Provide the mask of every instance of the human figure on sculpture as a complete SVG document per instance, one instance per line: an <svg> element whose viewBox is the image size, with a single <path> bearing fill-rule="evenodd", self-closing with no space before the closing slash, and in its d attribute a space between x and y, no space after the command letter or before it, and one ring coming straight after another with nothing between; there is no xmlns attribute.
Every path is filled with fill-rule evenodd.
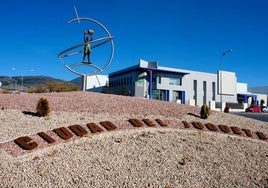
<svg viewBox="0 0 268 188"><path fill-rule="evenodd" d="M84 34L84 44L85 42L84 49L83 62L81 63L86 63L91 64L90 60L91 46L90 41L94 40L93 39L93 37L92 36L94 31L92 30L87 30L89 31L85 31ZM87 58L88 62L85 62L85 59L87 55ZM90 40L89 40L88 36L85 35L90 35Z"/></svg>

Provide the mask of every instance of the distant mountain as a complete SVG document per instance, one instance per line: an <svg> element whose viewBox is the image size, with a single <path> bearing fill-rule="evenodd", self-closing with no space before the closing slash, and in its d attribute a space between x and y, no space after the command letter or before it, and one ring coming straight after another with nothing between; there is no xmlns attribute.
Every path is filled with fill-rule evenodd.
<svg viewBox="0 0 268 188"><path fill-rule="evenodd" d="M70 82L80 87L82 82L82 80L81 76L79 77L78 77L72 80L70 80Z"/></svg>
<svg viewBox="0 0 268 188"><path fill-rule="evenodd" d="M260 94L264 94L268 95L268 86L264 86L262 87L254 87L248 88L249 92L254 93Z"/></svg>
<svg viewBox="0 0 268 188"><path fill-rule="evenodd" d="M12 77L4 76L0 76L0 81L2 84L2 86L0 87L10 90L19 90L17 91L25 90L29 88L33 87L37 85L44 84L48 82L66 82L66 81L46 76L16 76Z"/></svg>

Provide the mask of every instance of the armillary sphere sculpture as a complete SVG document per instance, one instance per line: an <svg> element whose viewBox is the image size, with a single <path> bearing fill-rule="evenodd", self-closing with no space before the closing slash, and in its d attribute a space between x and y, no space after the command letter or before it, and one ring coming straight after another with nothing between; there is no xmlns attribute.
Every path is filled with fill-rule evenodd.
<svg viewBox="0 0 268 188"><path fill-rule="evenodd" d="M104 71L111 63L113 58L114 52L114 48L113 37L105 26L99 22L93 19L89 18L84 18L78 17L73 19L72 19L67 22L69 24L76 22L81 23L80 27L84 24L84 30L80 31L79 36L82 32L84 36L84 41L65 50L64 50L58 54L58 57L66 68L70 71L78 75L82 75L82 87L84 92L86 89L87 76L97 75ZM95 39L95 33L105 35L100 37ZM94 32L93 28L96 30ZM93 38L93 33L94 33L94 37ZM84 60L87 59L87 61Z"/></svg>

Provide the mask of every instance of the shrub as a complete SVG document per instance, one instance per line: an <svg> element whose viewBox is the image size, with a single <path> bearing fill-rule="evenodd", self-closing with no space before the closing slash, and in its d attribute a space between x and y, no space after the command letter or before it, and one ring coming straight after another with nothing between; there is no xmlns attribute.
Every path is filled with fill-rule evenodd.
<svg viewBox="0 0 268 188"><path fill-rule="evenodd" d="M208 106L206 104L202 104L204 105L201 107L200 115L202 119L207 119L210 114L210 110Z"/></svg>
<svg viewBox="0 0 268 188"><path fill-rule="evenodd" d="M64 82L48 82L45 84L41 84L37 85L34 87L26 91L29 93L39 93L56 92L62 92L79 91L80 89L80 87L72 83L66 82L62 81Z"/></svg>
<svg viewBox="0 0 268 188"><path fill-rule="evenodd" d="M5 89L1 88L3 89L0 89L0 93L6 94L10 94L11 92L9 90Z"/></svg>
<svg viewBox="0 0 268 188"><path fill-rule="evenodd" d="M227 113L229 113L229 109L230 109L229 105L226 105L225 109L224 107L224 112Z"/></svg>
<svg viewBox="0 0 268 188"><path fill-rule="evenodd" d="M265 102L262 98L260 102L261 103L261 107L262 105L263 107Z"/></svg>
<svg viewBox="0 0 268 188"><path fill-rule="evenodd" d="M49 115L50 111L48 100L45 98L40 98L38 102L37 103L36 109L37 113L37 115L42 116L44 117Z"/></svg>

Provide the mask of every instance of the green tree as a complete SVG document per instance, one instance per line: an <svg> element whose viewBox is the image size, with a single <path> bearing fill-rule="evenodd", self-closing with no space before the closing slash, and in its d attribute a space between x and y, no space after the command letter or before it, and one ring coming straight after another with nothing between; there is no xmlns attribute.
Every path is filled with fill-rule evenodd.
<svg viewBox="0 0 268 188"><path fill-rule="evenodd" d="M261 103L261 107L262 105L263 107L265 102L262 98L260 102Z"/></svg>
<svg viewBox="0 0 268 188"><path fill-rule="evenodd" d="M66 82L47 82L46 84L42 84L38 85L35 87L28 90L27 92L32 93L38 93L55 92L62 92L79 91L80 89L80 87L72 83Z"/></svg>

